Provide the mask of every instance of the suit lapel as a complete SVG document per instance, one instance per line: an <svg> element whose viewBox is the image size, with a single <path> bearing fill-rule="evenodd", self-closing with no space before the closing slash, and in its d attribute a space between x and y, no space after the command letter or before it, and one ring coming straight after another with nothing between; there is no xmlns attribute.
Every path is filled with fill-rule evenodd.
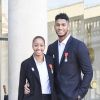
<svg viewBox="0 0 100 100"><path fill-rule="evenodd" d="M61 58L60 65L60 67L62 63L65 58L65 53L69 52L68 51L68 48L71 46L72 36L71 36L66 44L66 45Z"/></svg>
<svg viewBox="0 0 100 100"><path fill-rule="evenodd" d="M33 70L34 71L34 74L37 80L40 82L40 77L39 77L39 73L35 63L36 64L34 60L33 55L31 56L31 58L30 58L30 66L32 71ZM34 69L34 70L33 69Z"/></svg>
<svg viewBox="0 0 100 100"><path fill-rule="evenodd" d="M55 56L54 54L56 61L58 67L59 65L59 55L58 51L59 53L58 48L58 40L57 42L56 40L55 44L54 48L55 46L54 50L55 54L54 52Z"/></svg>

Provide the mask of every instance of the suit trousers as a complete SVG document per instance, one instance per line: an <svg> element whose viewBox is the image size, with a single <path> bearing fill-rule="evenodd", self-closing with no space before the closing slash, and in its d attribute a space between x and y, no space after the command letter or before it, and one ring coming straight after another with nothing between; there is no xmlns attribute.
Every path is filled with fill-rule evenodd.
<svg viewBox="0 0 100 100"><path fill-rule="evenodd" d="M51 100L51 94L42 94L42 100Z"/></svg>

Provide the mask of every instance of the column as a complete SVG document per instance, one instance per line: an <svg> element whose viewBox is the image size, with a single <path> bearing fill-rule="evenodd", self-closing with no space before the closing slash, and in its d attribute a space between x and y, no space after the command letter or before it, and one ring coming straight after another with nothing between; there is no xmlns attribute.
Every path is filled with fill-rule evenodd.
<svg viewBox="0 0 100 100"><path fill-rule="evenodd" d="M1 100L4 100L4 92L3 85L7 86L6 87L6 91L8 94L8 41L6 41L2 40L1 45L1 64L0 62L1 66L1 71L0 69L1 73Z"/></svg>
<svg viewBox="0 0 100 100"><path fill-rule="evenodd" d="M8 63L9 71L8 76L9 74L9 83L8 81L9 86L8 90L9 94L9 100L19 100L17 99L18 95L18 89L19 79L20 65L23 60L31 56L33 52L32 49L32 41L33 37L37 35L41 35L41 36L45 37L47 44L47 0L10 0L9 4L7 5L9 6L8 9L9 14L8 15L8 24L9 22L8 31L8 44L9 51L8 49L9 56L8 54L9 59Z"/></svg>

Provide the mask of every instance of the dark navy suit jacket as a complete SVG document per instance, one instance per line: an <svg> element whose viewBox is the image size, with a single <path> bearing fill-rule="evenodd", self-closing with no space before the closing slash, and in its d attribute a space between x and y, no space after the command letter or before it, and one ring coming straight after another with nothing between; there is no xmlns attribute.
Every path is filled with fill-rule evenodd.
<svg viewBox="0 0 100 100"><path fill-rule="evenodd" d="M20 73L19 88L18 96L18 100L42 100L42 93L40 80L39 73L37 69L35 61L34 60L32 55L31 57L22 62L21 67ZM45 55L47 67L50 81L51 92L51 96L53 98L50 100L56 100L56 95L55 95L53 79L53 74L50 68L49 64L53 64L53 59L50 58L52 57L46 56ZM27 79L30 85L30 94L26 95L24 93L24 86L26 82L26 78Z"/></svg>
<svg viewBox="0 0 100 100"><path fill-rule="evenodd" d="M55 68L54 66L55 70L54 68L55 76L55 83L56 91L58 95L58 100L77 100L78 95L80 95L82 99L83 98L87 92L90 85L91 79L92 81L93 72L89 56L89 53L87 48L84 43L76 39L71 36L68 41L65 47L61 60L60 64L59 64L58 41L55 41L53 44L49 45L47 52L47 55L49 55L53 57L54 58ZM65 53L67 53L67 61L65 61L66 57L65 58ZM83 78L81 74L81 72L83 74Z"/></svg>

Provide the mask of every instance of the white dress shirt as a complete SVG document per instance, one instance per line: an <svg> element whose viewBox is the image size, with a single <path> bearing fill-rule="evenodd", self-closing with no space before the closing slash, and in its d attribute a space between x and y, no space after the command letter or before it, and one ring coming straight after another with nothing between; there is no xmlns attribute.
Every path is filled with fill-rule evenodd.
<svg viewBox="0 0 100 100"><path fill-rule="evenodd" d="M51 94L50 83L49 78L48 71L45 58L44 56L44 61L40 63L41 62L39 62L34 58L36 64L39 74L41 85L42 94Z"/></svg>
<svg viewBox="0 0 100 100"><path fill-rule="evenodd" d="M67 34L69 35L61 42L58 41L58 45L59 57L59 63L60 65L61 58L65 48L66 43L67 44L69 37L70 39L71 34Z"/></svg>

